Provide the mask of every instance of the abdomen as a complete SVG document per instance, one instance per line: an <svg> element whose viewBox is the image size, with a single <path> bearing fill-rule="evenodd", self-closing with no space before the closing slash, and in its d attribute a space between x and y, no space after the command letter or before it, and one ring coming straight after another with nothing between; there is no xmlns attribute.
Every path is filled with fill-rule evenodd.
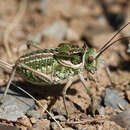
<svg viewBox="0 0 130 130"><path fill-rule="evenodd" d="M77 72L77 71L69 67L66 67L59 63L58 62L55 58L53 54L54 53L43 52L46 50L38 50L20 57L18 62L21 63L22 63L40 72L50 76L54 80L54 84L56 84L60 81L64 79L69 77L70 76L74 76ZM42 78L41 78L40 74L39 76L37 75L33 72L23 67L18 67L17 70L18 73L27 81L33 84L40 85L48 85L52 84L50 83Z"/></svg>

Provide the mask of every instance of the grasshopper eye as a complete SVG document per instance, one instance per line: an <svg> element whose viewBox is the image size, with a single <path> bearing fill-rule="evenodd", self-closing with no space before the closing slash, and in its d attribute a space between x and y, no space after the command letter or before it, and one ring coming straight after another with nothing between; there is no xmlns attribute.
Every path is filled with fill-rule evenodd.
<svg viewBox="0 0 130 130"><path fill-rule="evenodd" d="M93 56L89 56L88 61L90 63L92 63L94 61L94 57Z"/></svg>

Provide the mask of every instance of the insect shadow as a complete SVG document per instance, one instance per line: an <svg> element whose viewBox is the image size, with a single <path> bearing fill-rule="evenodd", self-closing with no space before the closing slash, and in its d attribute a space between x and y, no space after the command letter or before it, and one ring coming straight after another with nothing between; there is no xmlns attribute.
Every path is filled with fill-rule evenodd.
<svg viewBox="0 0 130 130"><path fill-rule="evenodd" d="M124 71L130 71L130 61L123 58L121 54L119 52L118 56L119 54L121 61L120 59L119 65L119 69L123 70Z"/></svg>
<svg viewBox="0 0 130 130"><path fill-rule="evenodd" d="M14 83L18 86L23 89L27 92L33 96L38 100L43 99L47 99L47 97L51 96L51 100L49 104L47 109L50 110L52 107L56 102L59 98L61 95L62 97L62 92L65 84L63 83L64 84L60 84L49 86L47 86L47 85L43 87L44 86L40 86L40 87L36 85L29 84L28 82L24 81L13 81L13 83ZM12 92L8 91L8 95L10 95L14 97L17 97L30 98L30 97L20 90L12 85L11 85L9 89L12 90L10 91ZM80 111L80 112L84 112L84 111L81 107L81 106L76 103L72 101L67 96L66 100L72 103L76 109ZM77 91L76 88L69 88L68 92L67 90L67 95L76 95ZM1 87L0 92L0 94L1 96L4 92L5 87L3 87L7 85L5 85ZM81 80L77 80L72 83L74 84L78 84L76 83L80 81ZM31 90L30 88L31 85Z"/></svg>
<svg viewBox="0 0 130 130"><path fill-rule="evenodd" d="M112 73L113 72L117 72L118 70L129 71L130 73L130 61L122 60L124 61L120 61L118 65L116 66L109 65L109 67Z"/></svg>
<svg viewBox="0 0 130 130"><path fill-rule="evenodd" d="M123 61L118 64L120 64L120 68L123 70L128 71L130 72L130 61L124 61L123 63Z"/></svg>
<svg viewBox="0 0 130 130"><path fill-rule="evenodd" d="M65 85L65 83L61 84L54 85L50 86L47 85L43 87L44 86L39 86L41 87L34 85L33 85L26 82L21 83L24 84L21 86L25 86L29 89L30 89L30 85L31 85L31 90L33 94L33 96L37 98L37 100L43 99L47 99L47 97L51 96L51 100L49 104L48 105L47 111L48 110L49 110L49 112L52 107L56 102L59 98L60 97L62 96L63 89ZM66 100L72 103L76 109L82 112L83 112L83 109L78 104L73 102L72 100L67 97ZM77 91L76 88L72 88L70 87L67 92L67 95L76 95ZM74 84L78 84L76 83L81 81L80 80L77 80L72 83ZM27 90L25 90L28 92L31 92Z"/></svg>

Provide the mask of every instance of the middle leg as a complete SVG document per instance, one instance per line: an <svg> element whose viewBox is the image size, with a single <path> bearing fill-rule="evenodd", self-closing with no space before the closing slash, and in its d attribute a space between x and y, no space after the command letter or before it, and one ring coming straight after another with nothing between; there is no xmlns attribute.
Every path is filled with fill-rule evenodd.
<svg viewBox="0 0 130 130"><path fill-rule="evenodd" d="M67 90L71 85L73 81L73 77L70 77L68 81L63 90L63 99L64 107L66 112L67 118L69 115L66 104L66 99L65 98Z"/></svg>

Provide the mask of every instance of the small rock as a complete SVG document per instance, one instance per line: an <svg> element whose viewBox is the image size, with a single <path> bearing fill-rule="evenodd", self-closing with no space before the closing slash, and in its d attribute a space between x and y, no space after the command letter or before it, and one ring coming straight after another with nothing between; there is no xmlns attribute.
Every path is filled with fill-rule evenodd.
<svg viewBox="0 0 130 130"><path fill-rule="evenodd" d="M0 124L0 130L20 130L14 126L12 126Z"/></svg>
<svg viewBox="0 0 130 130"><path fill-rule="evenodd" d="M8 93L2 105L0 105L0 118L5 119L9 121L15 121L19 118L23 117L28 110L33 108L35 105L35 104L34 100L28 97L23 93L21 92L20 94L20 92L17 88L11 87L10 87L8 91ZM2 87L0 89L0 97L2 96L5 89L6 88Z"/></svg>
<svg viewBox="0 0 130 130"><path fill-rule="evenodd" d="M51 125L52 129L55 130L60 130L60 129L56 123L54 122L52 122Z"/></svg>
<svg viewBox="0 0 130 130"><path fill-rule="evenodd" d="M127 111L122 112L115 116L113 116L109 119L112 121L113 121L119 125L124 128L128 128L128 130L130 130L130 108L126 110Z"/></svg>
<svg viewBox="0 0 130 130"><path fill-rule="evenodd" d="M34 110L30 110L28 111L27 112L27 116L35 118L41 118L42 115L41 115L39 111Z"/></svg>
<svg viewBox="0 0 130 130"><path fill-rule="evenodd" d="M128 45L127 53L130 53L130 42Z"/></svg>
<svg viewBox="0 0 130 130"><path fill-rule="evenodd" d="M50 121L46 119L43 119L41 120L43 124L47 127L50 127Z"/></svg>
<svg viewBox="0 0 130 130"><path fill-rule="evenodd" d="M38 120L33 126L31 129L32 130L50 130L50 121L45 119L41 119L43 120Z"/></svg>
<svg viewBox="0 0 130 130"><path fill-rule="evenodd" d="M102 126L102 129L99 129L99 130L124 130L124 129L122 129L120 126L116 124L115 122L112 121L109 121L109 120L105 120L104 123L101 125ZM97 130L98 130L98 129Z"/></svg>
<svg viewBox="0 0 130 130"><path fill-rule="evenodd" d="M52 0L40 0L39 3L40 1L39 6L40 8L44 13L48 13L48 7L51 1Z"/></svg>
<svg viewBox="0 0 130 130"><path fill-rule="evenodd" d="M48 118L48 114L47 113L43 113L42 116L43 119L47 119Z"/></svg>
<svg viewBox="0 0 130 130"><path fill-rule="evenodd" d="M31 123L34 124L40 119L35 118L31 117L33 118L30 118Z"/></svg>
<svg viewBox="0 0 130 130"><path fill-rule="evenodd" d="M130 90L127 90L126 93L127 98L129 101L130 103Z"/></svg>
<svg viewBox="0 0 130 130"><path fill-rule="evenodd" d="M55 119L56 119L63 122L64 121L66 121L66 118L62 115L58 115L53 117L55 117Z"/></svg>
<svg viewBox="0 0 130 130"><path fill-rule="evenodd" d="M87 130L87 128L83 128L80 130Z"/></svg>
<svg viewBox="0 0 130 130"><path fill-rule="evenodd" d="M108 115L114 115L116 111L115 111L113 107L109 106L108 106L104 108L105 110L105 114Z"/></svg>
<svg viewBox="0 0 130 130"><path fill-rule="evenodd" d="M25 117L18 119L18 122L30 128L32 127L32 125L29 119L29 117L28 119L25 115Z"/></svg>
<svg viewBox="0 0 130 130"><path fill-rule="evenodd" d="M62 21L64 20L60 20L58 21L57 21L53 23L48 27L45 29L44 29L42 34L45 35L52 36L59 40L65 39L64 38L67 33L67 26L66 22Z"/></svg>
<svg viewBox="0 0 130 130"><path fill-rule="evenodd" d="M70 127L66 127L68 128L64 128L64 130L75 130Z"/></svg>
<svg viewBox="0 0 130 130"><path fill-rule="evenodd" d="M104 107L101 106L98 110L99 115L105 116L105 114Z"/></svg>
<svg viewBox="0 0 130 130"><path fill-rule="evenodd" d="M86 114L81 114L79 119L81 120L86 119L87 119L88 115Z"/></svg>
<svg viewBox="0 0 130 130"><path fill-rule="evenodd" d="M119 109L120 108L119 105L123 107L124 109L128 104L129 103L125 100L121 98L120 97L117 91L112 89L107 88L106 90L105 99L104 97L104 102L105 106L110 106L114 108L115 109Z"/></svg>
<svg viewBox="0 0 130 130"><path fill-rule="evenodd" d="M61 113L60 109L58 108L53 108L52 111L54 115L60 115Z"/></svg>

